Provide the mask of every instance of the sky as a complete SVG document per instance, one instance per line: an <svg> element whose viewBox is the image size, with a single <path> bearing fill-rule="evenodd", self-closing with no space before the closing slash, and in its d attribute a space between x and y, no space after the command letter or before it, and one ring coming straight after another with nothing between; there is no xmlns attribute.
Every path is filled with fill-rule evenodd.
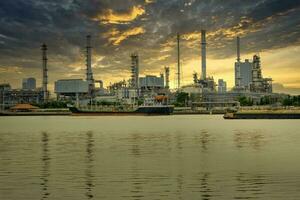
<svg viewBox="0 0 300 200"><path fill-rule="evenodd" d="M263 77L273 77L276 88L296 90L300 90L300 0L132 0L15 0L11 1L0 1L0 83L9 82L13 88L21 88L22 78L35 77L41 86L42 66L40 45L45 42L48 46L48 53L49 85L52 89L55 81L59 79L80 78L85 79L85 38L89 33L92 37L93 55L93 66L94 79L103 80L105 85L124 79L129 79L130 73L130 53L138 52L140 60L140 75L159 75L163 70L164 66L170 66L171 86L176 86L175 76L177 64L176 41L177 32L181 33L181 48L182 84L190 84L193 80L192 76L194 72L200 73L201 63L200 34L202 29L207 30L207 74L217 79L223 78L231 88L234 84L234 63L236 59L236 37L240 35L242 59L252 59L254 54L260 54L262 63Z"/></svg>

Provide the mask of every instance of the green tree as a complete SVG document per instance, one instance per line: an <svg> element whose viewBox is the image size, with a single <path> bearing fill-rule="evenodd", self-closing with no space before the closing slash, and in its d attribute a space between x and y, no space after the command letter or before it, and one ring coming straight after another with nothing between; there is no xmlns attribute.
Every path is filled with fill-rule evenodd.
<svg viewBox="0 0 300 200"><path fill-rule="evenodd" d="M252 106L253 104L253 100L249 97L248 99L246 96L242 96L238 98L238 102L239 101L241 106Z"/></svg>
<svg viewBox="0 0 300 200"><path fill-rule="evenodd" d="M184 92L179 92L181 93L177 93L176 96L176 102L173 104L176 106L181 107L185 106L189 99L189 94Z"/></svg>

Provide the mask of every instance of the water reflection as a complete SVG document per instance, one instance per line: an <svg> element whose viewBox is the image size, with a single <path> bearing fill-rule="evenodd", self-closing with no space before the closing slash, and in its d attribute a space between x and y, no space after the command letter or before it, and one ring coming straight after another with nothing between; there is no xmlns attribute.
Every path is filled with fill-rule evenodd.
<svg viewBox="0 0 300 200"><path fill-rule="evenodd" d="M234 135L234 139L237 148L243 148L249 146L250 146L254 149L258 150L264 145L266 141L265 138L265 134L260 131L245 131L237 130Z"/></svg>
<svg viewBox="0 0 300 200"><path fill-rule="evenodd" d="M183 136L182 135L177 133L175 136L175 142L176 144L175 145L178 153L182 153L183 147Z"/></svg>
<svg viewBox="0 0 300 200"><path fill-rule="evenodd" d="M131 154L137 157L139 157L141 154L139 144L142 139L139 134L135 133L136 134L132 134L131 139Z"/></svg>
<svg viewBox="0 0 300 200"><path fill-rule="evenodd" d="M183 184L183 178L184 178L182 174L178 174L176 179L177 183L177 189L178 199L182 200L183 198L182 199Z"/></svg>
<svg viewBox="0 0 300 200"><path fill-rule="evenodd" d="M233 198L238 199L243 199L258 198L262 196L264 194L263 189L264 185L267 184L267 177L263 175L255 174L253 175L245 173L238 173L236 177L237 182L236 190L238 195Z"/></svg>
<svg viewBox="0 0 300 200"><path fill-rule="evenodd" d="M86 144L86 165L87 167L85 172L86 184L86 191L85 196L86 194L87 199L93 199L94 195L93 194L93 189L95 186L93 182L94 175L93 170L94 152L94 143L93 132L89 132L85 135L87 135Z"/></svg>
<svg viewBox="0 0 300 200"><path fill-rule="evenodd" d="M211 192L212 192L210 188L208 183L209 179L209 173L206 172L205 174L204 172L200 180L200 189L202 200L207 200L211 199Z"/></svg>
<svg viewBox="0 0 300 200"><path fill-rule="evenodd" d="M131 146L130 151L131 149L131 155L135 156L133 157L132 166L130 170L131 178L130 177L132 184L132 188L130 191L132 199L138 200L144 197L143 192L143 188L144 180L142 176L143 174L143 172L139 172L142 170L139 168L138 160L139 161L141 154L140 142L144 139L138 134L132 134L131 137Z"/></svg>
<svg viewBox="0 0 300 200"><path fill-rule="evenodd" d="M48 133L44 132L43 131L41 140L42 144L42 155L41 159L42 163L41 177L42 183L41 182L42 194L42 198L40 199L46 199L49 197L50 193L48 189L50 172L49 170L50 166L50 162L51 158L50 159L49 142L49 138Z"/></svg>
<svg viewBox="0 0 300 200"><path fill-rule="evenodd" d="M201 145L202 151L204 152L208 150L208 145L211 139L210 140L210 135L208 131L206 130L201 130L201 132L197 141L199 141Z"/></svg>

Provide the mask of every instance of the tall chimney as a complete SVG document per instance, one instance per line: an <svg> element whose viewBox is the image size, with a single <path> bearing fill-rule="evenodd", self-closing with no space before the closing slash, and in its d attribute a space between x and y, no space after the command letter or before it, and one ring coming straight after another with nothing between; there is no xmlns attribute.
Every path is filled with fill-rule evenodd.
<svg viewBox="0 0 300 200"><path fill-rule="evenodd" d="M240 38L238 35L237 40L237 62L240 62Z"/></svg>
<svg viewBox="0 0 300 200"><path fill-rule="evenodd" d="M131 54L131 87L135 89L139 89L139 59L138 52L137 54L136 52Z"/></svg>
<svg viewBox="0 0 300 200"><path fill-rule="evenodd" d="M48 98L48 93L47 86L48 82L48 78L47 59L48 61L47 56L47 46L46 44L42 44L41 48L42 52L43 73L42 88L43 92L43 96L44 102L47 102Z"/></svg>
<svg viewBox="0 0 300 200"><path fill-rule="evenodd" d="M238 89L241 85L241 74L240 59L240 38L238 35L237 40L237 60L235 68L236 68L236 86Z"/></svg>
<svg viewBox="0 0 300 200"><path fill-rule="evenodd" d="M86 40L86 46L87 44L86 49L86 81L91 85L92 85L94 81L93 76L91 64L91 56L92 52L91 41L91 36L89 35L87 35Z"/></svg>
<svg viewBox="0 0 300 200"><path fill-rule="evenodd" d="M202 60L202 70L201 79L204 80L206 79L206 32L205 30L201 30L201 50L202 56L201 54Z"/></svg>
<svg viewBox="0 0 300 200"><path fill-rule="evenodd" d="M180 35L181 34L177 33L177 72L178 86L178 90L180 87Z"/></svg>
<svg viewBox="0 0 300 200"><path fill-rule="evenodd" d="M165 88L169 88L169 82L170 68L169 67L165 67L165 84L166 82Z"/></svg>

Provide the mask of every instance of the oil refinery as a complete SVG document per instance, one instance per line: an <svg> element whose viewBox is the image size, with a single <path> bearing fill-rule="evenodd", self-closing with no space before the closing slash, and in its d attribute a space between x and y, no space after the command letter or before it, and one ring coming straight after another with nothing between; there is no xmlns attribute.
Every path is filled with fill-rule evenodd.
<svg viewBox="0 0 300 200"><path fill-rule="evenodd" d="M175 90L170 88L170 66L161 66L161 73L157 76L151 74L143 76L140 75L140 58L138 52L134 52L130 55L131 63L128 63L128 69L131 73L128 80L121 80L115 83L111 83L107 88L104 88L104 84L102 80L95 80L92 67L92 38L89 34L86 37L85 58L86 62L86 74L84 78L80 79L63 79L55 81L54 86L54 92L56 95L56 101L70 102L78 107L92 105L102 105L106 104L115 105L130 105L153 104L172 104L176 106L177 97L180 93L187 94L181 107L186 107L192 110L205 110L207 111L215 109L225 110L229 108L239 107L240 103L239 98L243 97L250 100L255 106L259 103L261 99L266 97L275 102L287 96L286 95L273 93L272 88L272 78L264 78L262 71L261 60L260 55L254 55L252 59L241 60L240 36L236 39L236 49L237 57L233 67L234 74L235 86L229 91L225 79L219 79L217 83L212 76L207 75L207 51L206 30L201 30L201 62L200 73L194 73L191 79L192 84L186 85L181 85L181 60L180 35L178 32L176 37L177 49L177 69L176 76L177 87ZM37 104L49 101L50 99L48 87L47 45L43 43L41 47L42 55L42 84L41 88L36 88L34 78L28 78L23 80L23 89L12 89L9 84L0 84L0 102L3 109L19 103L33 103ZM28 86L30 81L32 86Z"/></svg>

